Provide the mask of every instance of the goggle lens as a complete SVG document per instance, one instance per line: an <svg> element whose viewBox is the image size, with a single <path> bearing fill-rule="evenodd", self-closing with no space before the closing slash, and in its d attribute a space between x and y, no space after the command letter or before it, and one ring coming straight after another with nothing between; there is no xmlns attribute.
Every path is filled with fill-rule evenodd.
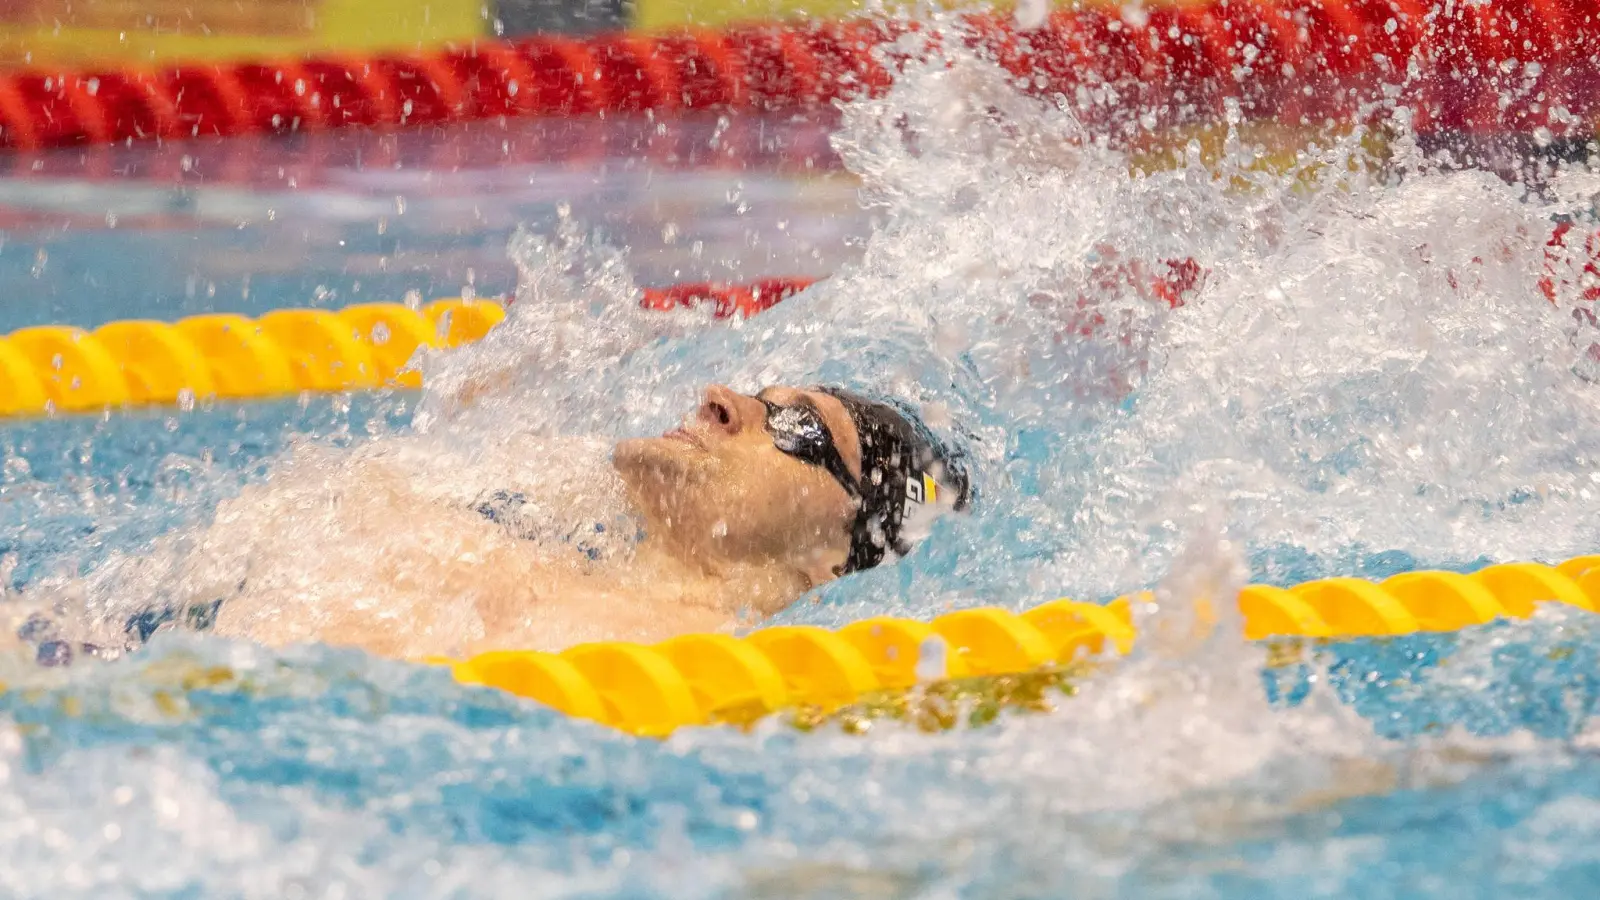
<svg viewBox="0 0 1600 900"><path fill-rule="evenodd" d="M812 461L819 460L832 445L832 438L826 426L814 410L797 406L779 406L763 400L768 409L766 427L776 446L785 453Z"/></svg>
<svg viewBox="0 0 1600 900"><path fill-rule="evenodd" d="M817 410L804 405L782 406L757 396L767 409L766 428L778 450L803 462L825 468L853 496L859 496L859 488L844 464L831 433Z"/></svg>

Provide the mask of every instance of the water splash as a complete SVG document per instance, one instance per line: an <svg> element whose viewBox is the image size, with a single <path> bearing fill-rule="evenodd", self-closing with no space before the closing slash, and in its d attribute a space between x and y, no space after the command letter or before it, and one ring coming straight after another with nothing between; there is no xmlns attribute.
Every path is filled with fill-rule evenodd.
<svg viewBox="0 0 1600 900"><path fill-rule="evenodd" d="M753 320L713 326L705 313L641 311L627 257L567 214L554 234L520 233L509 248L522 276L509 320L478 346L420 359L429 383L409 434L383 437L353 458L306 449L284 463L282 476L182 542L255 549L190 588L204 594L247 579L245 567L284 568L287 595L316 598L276 617L291 622L339 595L354 609L403 623L429 604L385 596L393 584L469 586L478 574L445 575L451 560L516 550L496 536L432 540L385 525L352 543L332 508L362 501L399 518L433 501L445 483L513 489L565 451L539 449L528 437L591 436L599 442L668 428L709 381L749 391L770 383L834 382L908 398L976 458L978 513L950 521L908 561L839 582L784 615L791 620L833 622L869 611L922 615L951 605L1032 603L1067 591L1093 599L1145 588L1165 576L1195 514L1217 513L1260 577L1280 580L1363 566L1377 552L1440 564L1588 550L1598 537L1587 500L1595 485L1599 430L1569 312L1541 296L1551 217L1577 212L1593 185L1586 173L1548 172L1540 194L1481 171L1457 171L1423 157L1398 119L1387 159L1374 159L1365 127L1301 152L1285 171L1258 166L1261 153L1235 116L1215 160L1195 140L1155 168L1092 133L1070 101L1026 94L1000 66L949 41L927 43L955 26L902 37L893 87L844 107L834 149L857 176L876 225L859 258L823 283ZM1177 310L1151 292L1149 275L1179 261L1200 268ZM403 502L364 487L375 460L407 460ZM118 592L117 613L173 587L169 578ZM592 454L551 484L608 481ZM295 546L325 545L339 575L301 565ZM262 508L307 516L293 529L260 525ZM470 616L450 614L452 642L477 633Z"/></svg>
<svg viewBox="0 0 1600 900"><path fill-rule="evenodd" d="M169 634L130 659L60 672L15 665L7 715L41 727L0 737L0 804L66 834L148 833L149 844L109 853L130 866L144 853L208 860L151 885L278 886L429 895L538 882L548 893L920 895L947 893L1222 894L1245 883L1265 894L1362 893L1385 864L1491 857L1509 847L1580 865L1557 831L1586 814L1600 780L1586 750L1596 689L1581 672L1597 642L1559 614L1406 644L1318 648L1301 671L1311 689L1290 706L1262 691L1263 648L1245 643L1228 598L1243 581L1592 550L1600 534L1593 503L1600 427L1567 292L1554 306L1540 291L1552 218L1580 213L1595 190L1586 172L1549 171L1539 190L1428 160L1404 135L1376 160L1362 131L1304 152L1286 172L1264 169L1248 129L1232 128L1217 159L1196 139L1157 168L1098 138L1071 105L1023 93L998 67L951 44L937 55L912 56L887 94L846 106L836 144L877 222L858 259L815 288L746 323L637 310L629 259L571 219L553 234L521 233L510 249L522 275L509 321L479 346L422 360L429 384L410 433L377 432L354 451L308 443L273 460L270 476L151 552L124 553L69 588L99 624L178 591L207 597L245 580L277 586L249 604L250 631L288 637L337 615L391 629L400 653L409 634L471 641L478 592L513 591L533 549L461 511L485 490L528 483L535 498L574 496L573 510L535 509L540 528L614 507L601 462L607 441L668 427L709 380L749 390L769 383L827 381L891 393L922 404L933 427L967 444L979 475L977 513L950 521L901 564L844 580L782 614L782 621L830 623L877 612L922 616L976 602L1022 606L1068 592L1089 599L1152 587L1136 655L1090 679L1052 716L1007 718L983 731L933 736L887 724L867 736L687 730L661 745L640 743L421 670L314 647L283 651ZM1174 311L1136 273L1191 257L1206 270ZM154 794L115 804L129 770L179 800L184 829L164 829ZM84 864L39 831L4 843L55 865ZM192 676L223 667L254 672L254 688L195 686ZM181 716L163 706L162 665L184 672ZM31 868L23 886L87 892L83 883ZM1530 882L1520 872L1468 873L1455 886ZM1433 813L1455 804L1477 816L1464 825ZM493 564L458 567L465 552Z"/></svg>

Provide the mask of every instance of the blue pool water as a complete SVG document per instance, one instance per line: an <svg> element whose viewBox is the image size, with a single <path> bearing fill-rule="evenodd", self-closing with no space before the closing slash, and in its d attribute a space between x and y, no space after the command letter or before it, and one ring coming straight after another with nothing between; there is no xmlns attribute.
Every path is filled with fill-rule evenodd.
<svg viewBox="0 0 1600 900"><path fill-rule="evenodd" d="M336 307L364 301L510 293L518 278L504 247L515 227L549 227L565 208L587 228L605 231L619 246L639 247L637 276L647 284L785 274L821 276L833 271L863 233L849 179L839 177L826 119L751 118L734 124L692 114L669 125L637 120L522 121L383 135L299 135L287 140L243 138L17 156L0 179L0 286L13 301L0 308L0 330L47 321L91 327L113 319L143 315L170 318L215 310L252 315L287 306Z"/></svg>
<svg viewBox="0 0 1600 900"><path fill-rule="evenodd" d="M803 149L721 168L641 153L636 122L580 135L597 153L543 165L536 154L575 133L441 131L403 137L375 167L363 143L176 146L98 159L54 155L3 180L5 327L404 297L514 292L512 318L481 345L424 362L428 391L131 413L6 425L0 527L10 608L46 600L61 619L120 619L236 571L290 579L326 556L358 572L428 538L394 529L351 547L313 514L351 480L361 454L407 454L430 487L493 478L496 455L536 451L551 469L570 465L565 440L656 432L678 418L705 382L833 381L892 390L950 414L977 462L979 504L898 565L840 581L780 614L778 622L831 624L882 612L925 618L952 607L1158 591L1134 656L1087 677L1057 710L934 735L888 721L861 735L798 731L782 720L639 741L495 692L456 685L440 670L317 645L278 649L168 627L120 658L41 667L29 651L0 656L0 893L21 897L1576 897L1600 884L1596 623L1560 608L1463 632L1321 646L1279 669L1227 619L1208 636L1189 628L1194 601L1241 584L1570 556L1600 548L1600 413L1565 315L1536 289L1550 219L1582 214L1596 187L1576 170L1541 198L1483 172L1443 170L1402 154L1397 175L1290 178L1249 170L1247 147L1223 162L1133 176L1115 150L1086 148L1072 118L1016 93L976 60L955 58L953 69L911 67L888 95L815 122L768 122L774 142ZM634 310L638 284L780 274L831 275L825 283L746 324ZM1180 256L1203 259L1211 270L1197 299L1169 314L1103 277L1105 263ZM1091 293L1111 323L1095 337L1079 336L1069 310ZM472 407L455 402L475 377L510 375ZM382 612L418 601L398 586L371 594ZM675 147L711 146L722 126L708 119Z"/></svg>

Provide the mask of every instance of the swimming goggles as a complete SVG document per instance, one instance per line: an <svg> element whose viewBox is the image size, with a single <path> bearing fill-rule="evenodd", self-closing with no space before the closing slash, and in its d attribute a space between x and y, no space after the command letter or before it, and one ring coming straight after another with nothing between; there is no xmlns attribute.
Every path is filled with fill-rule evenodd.
<svg viewBox="0 0 1600 900"><path fill-rule="evenodd" d="M778 450L803 462L823 468L837 480L853 498L861 498L860 485L850 473L827 426L823 421L820 412L808 404L784 406L756 396L766 408L765 428Z"/></svg>

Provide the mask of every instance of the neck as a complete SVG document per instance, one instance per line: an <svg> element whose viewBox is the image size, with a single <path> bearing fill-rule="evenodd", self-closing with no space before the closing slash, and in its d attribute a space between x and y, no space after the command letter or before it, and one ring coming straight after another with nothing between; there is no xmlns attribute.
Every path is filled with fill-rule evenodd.
<svg viewBox="0 0 1600 900"><path fill-rule="evenodd" d="M820 581L790 562L771 558L740 559L718 552L718 547L687 540L667 520L665 510L658 509L630 489L626 502L643 527L643 534L627 560L589 569L581 578L592 589L635 598L641 603L663 610L692 610L709 616L765 618L784 609Z"/></svg>
<svg viewBox="0 0 1600 900"><path fill-rule="evenodd" d="M689 551L660 529L652 529L638 546L632 560L612 575L620 581L634 581L636 588L657 595L676 595L678 602L688 606L715 609L730 615L750 612L763 619L782 610L813 586L807 577L792 567L772 560L752 561L734 561Z"/></svg>
<svg viewBox="0 0 1600 900"><path fill-rule="evenodd" d="M593 641L622 640L652 643L686 633L726 631L732 625L754 624L784 609L812 587L811 580L793 567L770 563L732 562L685 554L678 544L668 539L670 532L657 523L625 558L595 565L540 566L520 591L505 591L480 599L477 605L486 635L475 649L533 648L558 651L574 644Z"/></svg>

